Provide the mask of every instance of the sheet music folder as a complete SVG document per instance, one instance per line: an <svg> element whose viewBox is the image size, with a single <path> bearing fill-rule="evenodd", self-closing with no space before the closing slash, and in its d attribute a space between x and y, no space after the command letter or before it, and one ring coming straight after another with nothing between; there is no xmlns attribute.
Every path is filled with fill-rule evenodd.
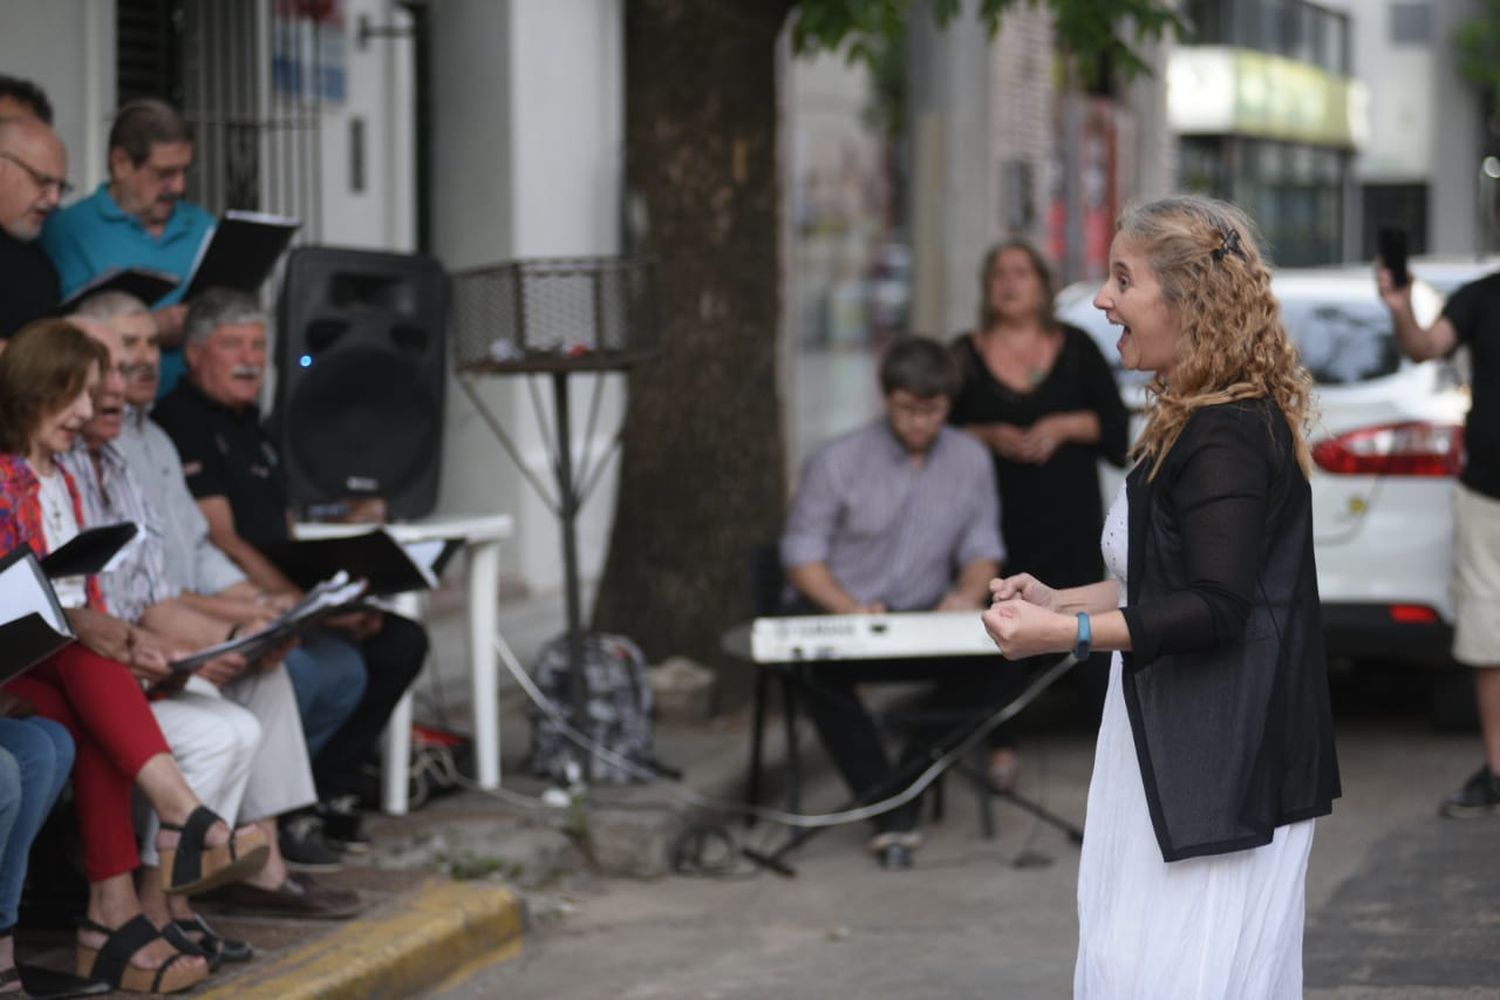
<svg viewBox="0 0 1500 1000"><path fill-rule="evenodd" d="M117 291L129 294L149 307L176 288L181 282L177 276L158 270L140 267L115 268L104 271L77 289L57 307L55 314L65 316L74 312L87 299L94 294L109 291Z"/></svg>
<svg viewBox="0 0 1500 1000"><path fill-rule="evenodd" d="M254 212L228 211L219 221L199 252L183 298L188 300L209 287L226 287L253 294L259 291L300 225L297 219Z"/></svg>
<svg viewBox="0 0 1500 1000"><path fill-rule="evenodd" d="M23 545L0 559L0 616L6 619L0 626L0 682L6 681L60 650L74 640L75 635L38 559L28 546Z"/></svg>
<svg viewBox="0 0 1500 1000"><path fill-rule="evenodd" d="M229 653L237 653L253 660L327 618L349 610L365 594L366 586L364 580L351 580L348 574L340 572L309 589L298 604L283 614L261 631L240 635L172 662L168 665L175 672L191 672L220 656Z"/></svg>
<svg viewBox="0 0 1500 1000"><path fill-rule="evenodd" d="M41 559L40 566L49 579L98 574L138 533L138 526L130 521L115 524L85 529L61 547Z"/></svg>
<svg viewBox="0 0 1500 1000"><path fill-rule="evenodd" d="M438 584L435 566L440 567L456 546L443 545L441 550L429 555L417 545L408 548L399 543L384 529L377 528L369 532L346 536L281 542L264 547L261 552L297 586L305 589L340 570L346 571L351 577L367 581L369 596L383 596L435 588Z"/></svg>

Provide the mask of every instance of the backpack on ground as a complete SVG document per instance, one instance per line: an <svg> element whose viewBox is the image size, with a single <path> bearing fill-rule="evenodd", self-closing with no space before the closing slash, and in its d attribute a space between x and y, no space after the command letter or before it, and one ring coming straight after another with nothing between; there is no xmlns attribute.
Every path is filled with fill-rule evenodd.
<svg viewBox="0 0 1500 1000"><path fill-rule="evenodd" d="M585 726L574 723L568 636L562 635L548 642L540 652L533 677L540 690L592 743L648 772L656 772L652 731L652 694L643 653L629 638L610 634L587 634L581 639L583 666L588 691ZM528 707L531 724L530 773L563 782L569 781L568 764L581 760L585 752L564 734L556 721L534 704ZM623 784L646 779L610 755L594 754L590 763L590 779L596 784Z"/></svg>

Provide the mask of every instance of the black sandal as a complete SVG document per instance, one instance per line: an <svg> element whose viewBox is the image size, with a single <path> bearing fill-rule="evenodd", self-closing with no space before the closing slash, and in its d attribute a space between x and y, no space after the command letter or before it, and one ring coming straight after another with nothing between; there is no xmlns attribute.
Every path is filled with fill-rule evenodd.
<svg viewBox="0 0 1500 1000"><path fill-rule="evenodd" d="M210 953L206 947L190 938L178 928L175 922L170 921L159 930L162 937L166 940L179 952L190 957L200 957L204 959L211 974L217 972L220 963L218 955Z"/></svg>
<svg viewBox="0 0 1500 1000"><path fill-rule="evenodd" d="M108 984L74 976L64 972L30 965L22 965L18 960L11 969L0 971L0 987L19 981L22 988L11 991L0 991L0 998L7 1000L63 1000L67 998L101 995L110 991ZM0 939L13 938L15 929L13 925L6 928L0 928Z"/></svg>
<svg viewBox="0 0 1500 1000"><path fill-rule="evenodd" d="M216 972L223 962L242 963L251 961L254 956L253 948L248 942L219 935L201 915L195 914L192 918L175 920L164 928L164 933L172 942L179 938L204 953L210 964L211 971ZM202 936L195 940L188 935L195 933Z"/></svg>
<svg viewBox="0 0 1500 1000"><path fill-rule="evenodd" d="M12 983L21 983L21 974L17 964L13 964L10 968L0 971L0 987L5 987ZM0 990L0 997L15 998L30 998L22 983L18 990ZM15 927L13 925L0 930L0 939L10 938L14 936Z"/></svg>
<svg viewBox="0 0 1500 1000"><path fill-rule="evenodd" d="M173 993L192 988L207 978L208 970L193 971L177 963L189 956L180 950L155 969L137 967L129 962L139 951L164 936L144 914L138 914L118 928L111 929L85 917L80 920L80 928L106 935L103 947L96 948L79 943L77 947L77 970L79 975L105 982L115 989L141 993Z"/></svg>
<svg viewBox="0 0 1500 1000"><path fill-rule="evenodd" d="M230 827L229 839L222 845L207 845L206 838L211 827L223 819L207 807L199 805L182 825L160 822L161 829L180 833L178 844L159 849L164 891L170 894L192 895L241 879L260 871L269 856L269 845L264 832L258 829L242 835Z"/></svg>

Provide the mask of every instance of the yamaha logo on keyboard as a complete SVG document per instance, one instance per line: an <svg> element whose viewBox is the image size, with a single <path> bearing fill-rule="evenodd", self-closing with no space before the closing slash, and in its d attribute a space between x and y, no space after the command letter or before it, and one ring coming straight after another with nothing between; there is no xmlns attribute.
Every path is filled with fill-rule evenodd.
<svg viewBox="0 0 1500 1000"><path fill-rule="evenodd" d="M752 655L757 662L768 663L820 660L894 659L939 656L999 655L976 612L916 612L873 615L868 614L757 618L751 628Z"/></svg>

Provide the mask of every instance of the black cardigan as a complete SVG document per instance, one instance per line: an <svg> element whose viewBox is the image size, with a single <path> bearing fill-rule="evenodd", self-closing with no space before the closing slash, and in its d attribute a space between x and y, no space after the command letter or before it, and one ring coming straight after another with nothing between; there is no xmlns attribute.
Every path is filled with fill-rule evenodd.
<svg viewBox="0 0 1500 1000"><path fill-rule="evenodd" d="M1154 480L1148 481L1149 462L1140 463L1127 479L1129 514L1126 620L1134 651L1123 654L1123 690L1153 826L1165 861L1230 852L1269 843L1275 827L1328 813L1340 794L1313 549L1310 488L1296 461L1292 434L1280 409L1266 399L1204 407L1192 415Z"/></svg>

